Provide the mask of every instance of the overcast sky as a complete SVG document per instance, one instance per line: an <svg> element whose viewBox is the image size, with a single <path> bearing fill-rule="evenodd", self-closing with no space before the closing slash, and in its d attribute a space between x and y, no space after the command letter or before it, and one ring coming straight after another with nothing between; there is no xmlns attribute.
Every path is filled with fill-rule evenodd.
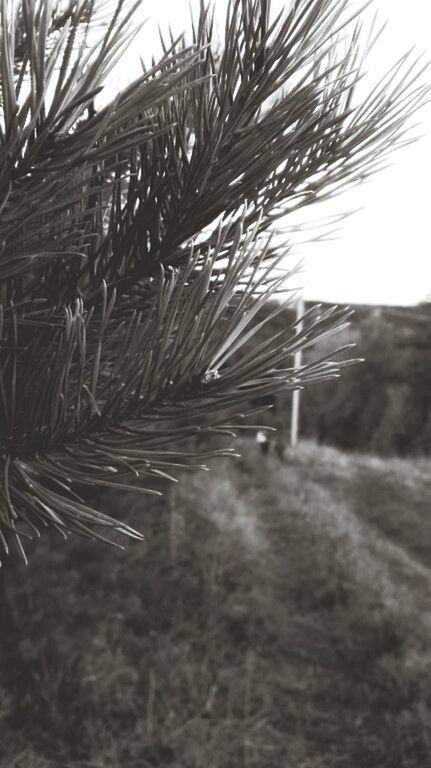
<svg viewBox="0 0 431 768"><path fill-rule="evenodd" d="M300 281L304 288L305 298L345 303L361 303L412 304L431 297L431 196L429 190L431 163L431 108L428 104L417 119L421 124L413 133L423 135L415 144L394 153L391 166L366 184L321 207L321 215L331 216L349 210L362 209L351 217L343 221L336 240L324 243L303 245L298 252L304 263L304 270ZM375 0L374 6L379 12L381 21L389 21L372 63L378 77L378 68L383 73L400 55L413 46L431 61L431 0L409 0L408 4L397 0ZM126 81L130 73L134 74L134 58L141 53L146 61L157 46L157 23L164 27L170 24L177 33L189 27L189 0L143 0L143 12L149 19L137 44L132 47L119 74L121 81ZM223 15L225 0L215 0L216 11ZM286 0L273 0L274 10L289 4ZM193 8L199 8L199 0L190 0ZM431 74L429 70L423 77L431 82ZM362 0L358 0L357 6L363 5Z"/></svg>

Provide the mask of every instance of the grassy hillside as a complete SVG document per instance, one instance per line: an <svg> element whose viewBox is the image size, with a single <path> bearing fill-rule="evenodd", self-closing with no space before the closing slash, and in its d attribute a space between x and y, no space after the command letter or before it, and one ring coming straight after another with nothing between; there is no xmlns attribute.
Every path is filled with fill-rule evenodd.
<svg viewBox="0 0 431 768"><path fill-rule="evenodd" d="M431 752L431 657L428 649L431 624L431 462L354 457L306 443L282 462L272 456L260 457L253 442L242 442L243 459L215 465L212 472L186 476L165 502L145 506L136 497L120 497L115 501L128 517L148 530L145 545L131 544L124 553L77 540L44 542L35 546L28 569L16 563L7 576L11 607L9 640L3 642L0 676L0 765L4 768L47 768L51 766L82 768L140 768L168 766L176 768L425 768Z"/></svg>

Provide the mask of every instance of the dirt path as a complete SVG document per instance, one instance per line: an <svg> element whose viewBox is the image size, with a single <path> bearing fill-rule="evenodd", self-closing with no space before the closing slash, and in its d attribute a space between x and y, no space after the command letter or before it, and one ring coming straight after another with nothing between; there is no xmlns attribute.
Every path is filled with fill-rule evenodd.
<svg viewBox="0 0 431 768"><path fill-rule="evenodd" d="M274 458L264 463L251 450L239 482L240 493L246 493L257 511L270 550L265 567L265 577L278 606L286 608L273 618L282 645L277 646L277 662L290 724L287 731L300 731L307 745L308 766L334 765L349 768L397 768L428 765L430 732L425 717L427 695L425 681L430 679L428 638L431 628L431 572L418 554L426 551L419 522L426 509L425 491L412 497L405 482L402 496L388 469L378 474L380 494L373 493L377 470L344 455L325 457L315 466L306 448L297 457L282 464ZM413 505L411 526L401 525ZM415 720L414 736L408 731ZM388 502L378 507L382 497Z"/></svg>
<svg viewBox="0 0 431 768"><path fill-rule="evenodd" d="M189 474L179 483L169 503L144 504L129 494L110 503L134 525L145 528L146 540L119 553L74 539L62 547L45 539L35 549L28 570L16 565L11 582L11 596L25 642L19 643L35 674L22 696L9 682L7 660L0 664L0 694L6 705L0 713L0 768L57 768L60 754L66 768L306 768L429 768L431 749L430 577L427 542L428 465L414 462L395 464L303 444L282 463L274 456L262 457L252 441L244 441L242 460L216 463L211 473Z"/></svg>

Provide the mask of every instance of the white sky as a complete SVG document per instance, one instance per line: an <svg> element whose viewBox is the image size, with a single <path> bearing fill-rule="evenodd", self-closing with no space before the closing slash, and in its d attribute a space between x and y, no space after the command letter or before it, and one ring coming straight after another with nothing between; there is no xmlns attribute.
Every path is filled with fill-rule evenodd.
<svg viewBox="0 0 431 768"><path fill-rule="evenodd" d="M342 303L412 304L431 297L431 197L429 190L431 163L431 108L429 104L414 121L422 123L413 133L421 136L420 141L393 154L391 166L365 184L322 206L320 215L330 216L350 210L362 209L341 223L337 239L330 242L303 245L298 252L304 263L304 271L300 281L304 288L305 298ZM372 82L414 44L418 53L425 53L425 60L431 60L431 0L409 0L408 4L399 0L375 0L374 8L378 10L382 22L387 20L388 24L373 60ZM148 62L152 53L158 53L157 23L166 28L168 24L178 33L189 28L189 0L143 0L143 12L149 19L139 39L129 52L118 76L124 83L136 74L140 54ZM222 14L227 0L215 0L216 11ZM287 0L273 0L274 10L289 4ZM200 0L190 0L191 8L198 9ZM431 82L431 69L423 77ZM363 5L363 0L353 0L359 6ZM311 218L313 211L310 206L308 213Z"/></svg>

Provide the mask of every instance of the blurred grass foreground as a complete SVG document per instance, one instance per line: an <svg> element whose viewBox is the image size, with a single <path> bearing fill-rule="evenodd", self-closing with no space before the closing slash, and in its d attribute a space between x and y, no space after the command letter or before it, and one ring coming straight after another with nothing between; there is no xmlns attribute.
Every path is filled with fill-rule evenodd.
<svg viewBox="0 0 431 768"><path fill-rule="evenodd" d="M109 496L108 505L121 506L123 516L146 530L146 542L129 544L124 552L76 539L54 546L48 535L34 547L28 568L16 560L8 571L8 631L2 634L0 681L0 765L4 768L149 768L155 766L192 768L424 768L431 763L431 680L429 642L431 623L431 461L427 459L386 459L348 454L306 443L280 460L274 456L262 457L253 441L241 441L242 459L216 463L210 473L190 474L164 499L144 503L133 495Z"/></svg>

